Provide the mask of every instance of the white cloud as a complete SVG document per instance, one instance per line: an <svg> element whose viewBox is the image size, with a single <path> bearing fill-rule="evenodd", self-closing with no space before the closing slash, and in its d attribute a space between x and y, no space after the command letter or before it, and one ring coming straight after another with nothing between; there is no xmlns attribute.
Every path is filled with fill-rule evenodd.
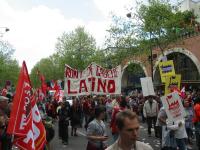
<svg viewBox="0 0 200 150"><path fill-rule="evenodd" d="M10 31L3 35L4 40L8 40L14 47L16 49L15 54L16 58L20 61L19 62L21 66L22 61L25 60L29 69L29 73L32 67L42 58L47 57L53 53L56 41L58 36L60 36L63 31L71 31L79 25L84 25L83 21L78 19L66 19L58 9L50 9L45 6L41 6L35 7L28 11L19 11L15 10L11 7L5 2L1 0L0 5L0 12L1 24L0 26L6 26L10 28Z"/></svg>
<svg viewBox="0 0 200 150"><path fill-rule="evenodd" d="M116 15L123 16L125 17L127 13L127 8L135 7L136 2L134 1L136 0L93 0L97 7L104 15L104 16L109 17L110 13L112 13Z"/></svg>
<svg viewBox="0 0 200 150"><path fill-rule="evenodd" d="M9 41L14 47L16 49L15 54L17 61L18 59L21 66L23 60L27 61L27 65L30 73L32 67L42 58L47 57L55 52L55 45L58 36L60 36L63 31L71 31L78 26L85 26L86 30L96 38L98 46L102 46L105 38L106 30L109 26L110 22L110 18L108 18L110 12L114 12L115 14L125 16L127 12L126 11L125 7L132 5L133 1L131 0L93 0L96 6L102 13L105 17L105 21L92 21L84 22L84 20L77 18L66 18L59 9L50 9L49 7L41 5L25 11L16 10L4 0L0 0L0 16L1 20L0 23L0 27L5 26L9 27L10 31L5 34L4 35L3 39Z"/></svg>

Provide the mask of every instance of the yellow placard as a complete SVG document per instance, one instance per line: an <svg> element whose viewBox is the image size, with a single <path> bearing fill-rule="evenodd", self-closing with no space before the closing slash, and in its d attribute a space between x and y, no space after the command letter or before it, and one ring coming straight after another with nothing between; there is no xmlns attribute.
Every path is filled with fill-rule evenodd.
<svg viewBox="0 0 200 150"><path fill-rule="evenodd" d="M164 79L168 76L174 76L175 74L175 72L173 60L168 60L170 61L164 61L159 63L159 67L162 84L163 83L167 82L166 81L166 79Z"/></svg>
<svg viewBox="0 0 200 150"><path fill-rule="evenodd" d="M171 88L174 88L175 87L179 89L180 90L181 76L180 74L177 74L173 76L167 76L165 79L166 83L165 81L165 95L169 94L170 92L171 94Z"/></svg>

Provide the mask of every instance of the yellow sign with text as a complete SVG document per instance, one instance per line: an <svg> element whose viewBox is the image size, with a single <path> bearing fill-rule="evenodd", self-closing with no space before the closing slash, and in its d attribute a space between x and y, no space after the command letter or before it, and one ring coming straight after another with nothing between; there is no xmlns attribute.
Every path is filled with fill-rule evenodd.
<svg viewBox="0 0 200 150"><path fill-rule="evenodd" d="M181 76L180 74L177 74L173 76L167 76L165 79L166 83L165 81L165 95L166 95L170 93L171 93L171 89L174 88L178 88L180 90Z"/></svg>
<svg viewBox="0 0 200 150"><path fill-rule="evenodd" d="M167 82L166 81L166 77L169 76L175 76L175 72L173 60L168 60L170 61L164 61L159 63L159 67L162 84L163 83Z"/></svg>

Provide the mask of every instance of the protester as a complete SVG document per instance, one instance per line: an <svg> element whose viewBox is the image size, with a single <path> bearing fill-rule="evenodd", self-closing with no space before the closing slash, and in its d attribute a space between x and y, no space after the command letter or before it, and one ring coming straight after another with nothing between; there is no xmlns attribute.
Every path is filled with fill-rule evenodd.
<svg viewBox="0 0 200 150"><path fill-rule="evenodd" d="M95 119L89 123L87 130L87 135L88 141L87 148L85 149L90 150L104 150L106 146L105 143L106 140L108 139L106 131L106 127L103 121L103 120L105 116L105 108L103 107L96 107L95 110Z"/></svg>
<svg viewBox="0 0 200 150"><path fill-rule="evenodd" d="M139 99L137 95L134 95L130 97L129 103L131 110L137 114L139 114Z"/></svg>
<svg viewBox="0 0 200 150"><path fill-rule="evenodd" d="M193 121L195 128L196 142L198 149L199 150L200 150L200 97L198 97L195 99L194 110L194 116Z"/></svg>
<svg viewBox="0 0 200 150"><path fill-rule="evenodd" d="M83 110L85 121L85 125L84 126L87 131L87 127L91 113L91 103L89 97L85 97L83 101Z"/></svg>
<svg viewBox="0 0 200 150"><path fill-rule="evenodd" d="M107 116L107 120L110 124L112 113L112 108L113 110L112 104L112 100L109 98L108 97L106 104L106 112Z"/></svg>
<svg viewBox="0 0 200 150"><path fill-rule="evenodd" d="M71 136L78 136L77 133L77 128L81 126L81 114L82 112L81 107L79 103L75 98L73 101L73 103L71 107L70 113L71 117L70 120L71 118L71 125L72 127L71 132Z"/></svg>
<svg viewBox="0 0 200 150"><path fill-rule="evenodd" d="M187 142L187 147L188 149L192 149L192 143L193 129L192 130L193 126L192 120L193 116L193 110L191 102L192 101L187 98L189 97L187 97L184 102L184 106L186 115L185 118L185 126L188 137Z"/></svg>
<svg viewBox="0 0 200 150"><path fill-rule="evenodd" d="M160 139L161 142L162 140L162 130L163 126L166 126L166 123L167 115L165 110L164 107L161 107L161 109L159 111L156 123L157 130L158 132L158 136Z"/></svg>
<svg viewBox="0 0 200 150"><path fill-rule="evenodd" d="M4 96L0 96L0 114L7 115L8 111L8 101L9 99L8 98Z"/></svg>
<svg viewBox="0 0 200 150"><path fill-rule="evenodd" d="M62 143L65 145L68 145L68 130L70 115L70 104L66 101L66 97L63 98L63 103L61 104L61 108L58 113L59 119L59 126L61 134Z"/></svg>
<svg viewBox="0 0 200 150"><path fill-rule="evenodd" d="M115 143L106 149L107 150L153 150L150 146L142 142L138 141L137 141L139 130L140 125L139 124L139 120L137 115L133 112L129 110L125 110L118 113L116 119L116 125L119 133L119 137Z"/></svg>
<svg viewBox="0 0 200 150"><path fill-rule="evenodd" d="M177 146L175 136L174 130L173 130L169 127L171 127L168 123L168 125L167 127L167 123L166 125L163 125L162 128L162 137L161 146L161 150L177 150Z"/></svg>
<svg viewBox="0 0 200 150"><path fill-rule="evenodd" d="M126 109L127 109L127 100L126 102L125 97L121 97L121 101L119 102L119 106L114 107L112 114L110 126L112 134L113 141L114 143L117 139L119 134L118 133L116 125L116 117L117 113Z"/></svg>
<svg viewBox="0 0 200 150"><path fill-rule="evenodd" d="M48 150L52 149L50 147L50 143L54 137L55 136L55 132L52 118L47 116L43 116L42 121L44 125L46 132L47 147Z"/></svg>
<svg viewBox="0 0 200 150"><path fill-rule="evenodd" d="M177 148L178 146L179 150L185 150L187 149L185 139L186 141L187 135L185 127L185 123L184 118L183 120L171 121L169 119L169 122L167 122L167 128L168 128L174 131L174 135L176 140Z"/></svg>
<svg viewBox="0 0 200 150"><path fill-rule="evenodd" d="M151 133L152 123L154 128L155 134L156 137L157 135L157 131L155 127L156 122L159 109L158 108L158 104L156 100L154 100L153 96L149 96L145 98L147 99L146 102L144 104L143 108L143 112L144 116L146 119L148 127L148 134L149 138L151 135Z"/></svg>
<svg viewBox="0 0 200 150"><path fill-rule="evenodd" d="M11 150L12 147L10 135L9 137L6 133L6 126L7 128L6 121L6 117L4 115L0 115L0 150Z"/></svg>

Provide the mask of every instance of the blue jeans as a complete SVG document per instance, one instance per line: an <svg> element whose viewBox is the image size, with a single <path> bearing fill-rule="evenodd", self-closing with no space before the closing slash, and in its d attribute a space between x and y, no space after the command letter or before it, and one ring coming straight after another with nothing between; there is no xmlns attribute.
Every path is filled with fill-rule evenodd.
<svg viewBox="0 0 200 150"><path fill-rule="evenodd" d="M185 139L176 139L177 147L178 145L179 150L187 150L186 143L185 144Z"/></svg>

